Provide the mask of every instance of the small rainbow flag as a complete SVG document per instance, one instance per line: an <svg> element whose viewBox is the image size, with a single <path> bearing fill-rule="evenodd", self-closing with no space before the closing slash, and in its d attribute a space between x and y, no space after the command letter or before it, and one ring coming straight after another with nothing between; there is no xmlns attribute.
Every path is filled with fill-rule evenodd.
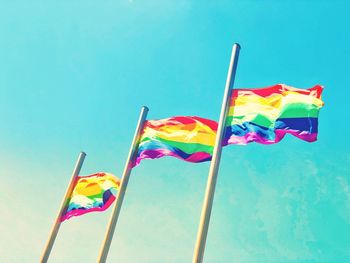
<svg viewBox="0 0 350 263"><path fill-rule="evenodd" d="M153 159L165 156L171 156L190 162L194 162L194 163L207 161L211 159L213 148L215 141L217 126L217 122L198 117L190 116L186 117L175 117L158 120L152 120L146 121L143 130L139 143L138 152L134 162L134 166L138 165L142 159Z"/></svg>
<svg viewBox="0 0 350 263"><path fill-rule="evenodd" d="M66 207L66 209L61 217L61 222L62 222L74 216L79 216L90 212L97 211L104 211L112 204L116 197L116 193L119 188L120 182L118 178L111 174L107 173L98 173L87 176L78 176L75 182L74 189Z"/></svg>
<svg viewBox="0 0 350 263"><path fill-rule="evenodd" d="M256 142L264 144L270 144L279 142L288 133L308 142L316 141L318 130L318 116L320 108L325 104L321 101L322 86L317 85L309 89L299 89L282 84L259 89L233 89L231 97L230 107L226 123L226 129L223 144L246 144L250 142Z"/></svg>

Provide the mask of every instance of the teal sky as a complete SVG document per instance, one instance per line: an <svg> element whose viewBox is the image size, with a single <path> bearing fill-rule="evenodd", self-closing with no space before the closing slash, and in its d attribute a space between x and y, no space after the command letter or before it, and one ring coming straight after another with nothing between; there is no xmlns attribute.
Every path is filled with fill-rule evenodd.
<svg viewBox="0 0 350 263"><path fill-rule="evenodd" d="M350 262L350 158L348 136L350 132L348 105L350 95L349 82L350 1L302 1L151 1L128 0L112 1L12 1L0 0L0 253L0 262L38 262L79 152L83 149L87 154L81 175L101 171L110 172L120 176L135 128L141 105L150 107L149 118L154 119L182 115L193 115L218 120L232 44L237 41L242 48L234 87L254 88L283 83L301 88L321 84L325 86L323 97L325 105L320 114L319 141L310 144L288 135L281 143L268 146L256 144L224 147L205 255L205 263L267 262L271 263ZM145 160L133 171L109 255L109 262L136 263L176 263L191 262L208 171L209 163L191 164L170 157L157 160ZM52 262L95 262L110 214L109 210L104 213L92 213L63 223L50 258Z"/></svg>

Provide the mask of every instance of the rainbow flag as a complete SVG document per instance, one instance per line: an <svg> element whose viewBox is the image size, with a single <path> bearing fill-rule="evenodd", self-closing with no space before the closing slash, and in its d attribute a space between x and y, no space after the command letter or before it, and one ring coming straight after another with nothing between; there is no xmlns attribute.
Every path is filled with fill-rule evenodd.
<svg viewBox="0 0 350 263"><path fill-rule="evenodd" d="M198 117L190 116L192 117L175 117L158 120L152 120L146 121L139 143L137 155L134 162L134 166L138 165L142 159L153 159L165 156L171 156L190 162L194 162L194 163L207 161L211 159L213 148L215 141L217 126L217 122Z"/></svg>
<svg viewBox="0 0 350 263"><path fill-rule="evenodd" d="M318 116L320 108L325 104L321 101L322 86L317 85L309 89L299 89L282 84L259 89L235 89L232 91L230 107L226 123L226 129L223 144L246 144L250 142L256 142L264 144L270 144L279 142L288 133L308 142L316 141L318 130Z"/></svg>
<svg viewBox="0 0 350 263"><path fill-rule="evenodd" d="M105 173L98 173L87 176L78 176L74 184L74 189L66 207L66 209L61 217L61 222L62 222L74 216L79 216L90 212L97 211L104 211L112 204L116 197L116 193L119 188L120 182L118 178L111 174Z"/></svg>

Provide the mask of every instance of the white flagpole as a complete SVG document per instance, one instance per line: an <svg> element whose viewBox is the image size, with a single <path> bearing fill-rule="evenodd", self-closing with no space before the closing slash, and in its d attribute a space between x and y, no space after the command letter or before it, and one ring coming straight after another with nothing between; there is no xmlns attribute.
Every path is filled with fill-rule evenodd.
<svg viewBox="0 0 350 263"><path fill-rule="evenodd" d="M132 167L132 162L136 155L138 147L138 142L141 135L148 111L147 107L143 106L141 110L140 116L138 121L137 126L131 146L129 152L126 163L124 169L120 186L113 209L111 217L108 225L103 244L101 248L100 253L98 258L98 262L102 263L106 262L106 260L108 253L112 240L116 225L120 212L126 190L128 183Z"/></svg>
<svg viewBox="0 0 350 263"><path fill-rule="evenodd" d="M225 89L224 94L221 110L216 139L211 162L209 172L205 196L201 215L196 244L193 257L193 263L201 263L203 259L207 235L211 213L215 189L221 154L222 146L222 140L224 135L225 129L225 123L229 107L231 91L234 83L235 76L240 48L239 44L234 44L233 46Z"/></svg>
<svg viewBox="0 0 350 263"><path fill-rule="evenodd" d="M79 155L78 159L75 166L72 174L71 179L66 190L66 192L62 201L61 206L51 231L43 253L40 262L45 263L43 262L47 262L51 251L55 240L59 230L61 223L61 217L66 207L68 201L71 195L74 188L74 183L76 178L79 174L86 155L86 153L82 152Z"/></svg>

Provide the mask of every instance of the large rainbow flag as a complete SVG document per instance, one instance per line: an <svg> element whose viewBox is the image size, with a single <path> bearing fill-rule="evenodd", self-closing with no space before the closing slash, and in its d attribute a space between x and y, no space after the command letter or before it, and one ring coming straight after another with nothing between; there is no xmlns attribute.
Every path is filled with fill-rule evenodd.
<svg viewBox="0 0 350 263"><path fill-rule="evenodd" d="M223 146L230 144L246 144L250 142L256 142L264 144L270 144L279 142L288 133L311 143L317 139L319 110L324 104L321 98L322 86L318 85L309 89L299 89L282 84L273 86L259 89L233 89L228 116L226 120L226 127L223 142ZM165 156L173 156L189 162L202 162L211 160L217 129L217 122L208 119L193 117L175 117L164 119L146 121L139 143L138 151L133 166L138 165L142 159L148 158L153 159Z"/></svg>
<svg viewBox="0 0 350 263"><path fill-rule="evenodd" d="M118 178L111 174L107 173L97 173L87 176L78 176L75 182L74 189L70 198L66 206L66 209L61 217L61 222L62 222L74 216L79 216L90 212L97 211L104 211L112 204L116 197L116 193L119 188L120 182Z"/></svg>
<svg viewBox="0 0 350 263"><path fill-rule="evenodd" d="M134 166L138 165L142 159L150 158L151 159L159 158L165 156L172 156L190 162L194 162L194 163L207 161L211 159L213 148L215 141L217 127L217 123L214 121L198 117L190 116L185 117L175 117L158 120L150 120L146 121L139 143L137 155L134 162Z"/></svg>
<svg viewBox="0 0 350 263"><path fill-rule="evenodd" d="M316 141L318 130L318 116L320 108L325 104L321 101L322 86L318 85L308 89L299 89L282 84L269 87L258 89L233 89L231 97L230 107L226 123L226 130L224 138L224 144L246 144L250 142L256 142L264 144L270 144L279 142L287 133L291 134L303 140L310 142Z"/></svg>

